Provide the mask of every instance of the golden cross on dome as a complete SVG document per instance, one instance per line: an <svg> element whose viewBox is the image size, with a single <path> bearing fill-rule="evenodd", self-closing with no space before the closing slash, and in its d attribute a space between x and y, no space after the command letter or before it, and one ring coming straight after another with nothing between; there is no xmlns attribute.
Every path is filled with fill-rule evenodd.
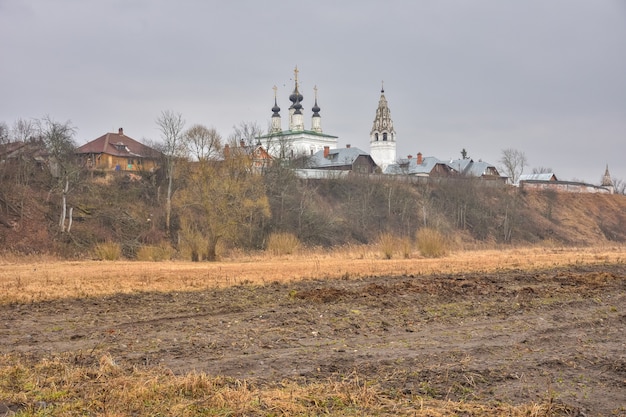
<svg viewBox="0 0 626 417"><path fill-rule="evenodd" d="M274 84L273 88L275 96L275 100L277 97L277 86L275 85Z"/></svg>
<svg viewBox="0 0 626 417"><path fill-rule="evenodd" d="M318 90L316 84L314 87L315 100L317 100L317 92Z"/></svg>
<svg viewBox="0 0 626 417"><path fill-rule="evenodd" d="M295 79L296 85L298 81L298 75L299 71L297 65L296 66L294 70Z"/></svg>

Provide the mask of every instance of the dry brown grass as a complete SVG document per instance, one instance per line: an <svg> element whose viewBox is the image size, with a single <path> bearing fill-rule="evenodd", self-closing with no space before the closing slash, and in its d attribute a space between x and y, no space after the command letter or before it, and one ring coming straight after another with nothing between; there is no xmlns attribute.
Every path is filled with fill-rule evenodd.
<svg viewBox="0 0 626 417"><path fill-rule="evenodd" d="M156 262L122 261L58 261L48 258L0 258L0 303L37 301L70 297L98 296L116 293L127 293L139 291L190 291L248 283L260 285L275 281L282 282L306 279L329 279L392 275L419 275L437 273L456 273L513 269L531 270L571 264L593 264L609 262L622 262L626 260L626 247L622 246L581 248L548 247L492 249L453 252L442 258L428 259L414 255L411 259L383 259L377 247L351 247L333 251L316 251L280 257L273 257L267 254L241 255L212 263L197 263L178 261Z"/></svg>
<svg viewBox="0 0 626 417"><path fill-rule="evenodd" d="M11 411L26 416L44 415L51 416L80 415L178 415L182 416L215 415L258 416L329 415L351 416L374 415L405 415L438 417L463 415L486 416L543 416L566 415L570 410L554 402L549 395L543 402L515 406L503 403L489 403L445 401L408 393L385 392L377 382L360 379L355 373L338 380L321 383L300 384L286 381L275 386L255 386L243 381L194 373L177 376L162 368L138 368L124 369L117 365L110 355L104 353L101 357L67 354L33 364L23 362L19 357L11 355L0 356L0 404L15 409Z"/></svg>

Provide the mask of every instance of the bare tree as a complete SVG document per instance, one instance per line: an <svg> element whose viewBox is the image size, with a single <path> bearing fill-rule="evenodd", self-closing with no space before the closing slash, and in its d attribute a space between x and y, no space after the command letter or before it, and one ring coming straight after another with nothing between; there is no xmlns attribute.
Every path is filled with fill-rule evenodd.
<svg viewBox="0 0 626 417"><path fill-rule="evenodd" d="M9 142L9 130L7 124L4 122L0 122L0 144L3 144Z"/></svg>
<svg viewBox="0 0 626 417"><path fill-rule="evenodd" d="M267 152L275 158L282 160L289 159L297 158L296 151L293 147L291 141L280 134L270 135L264 139L263 144Z"/></svg>
<svg viewBox="0 0 626 417"><path fill-rule="evenodd" d="M549 167L540 167L533 168L532 173L534 174L553 173L554 171Z"/></svg>
<svg viewBox="0 0 626 417"><path fill-rule="evenodd" d="M192 242L200 236L205 242L205 249L201 255L198 245L191 245L192 260L198 260L202 257L210 261L216 260L218 244L223 241L236 242L243 239L247 230L252 235L258 223L270 216L269 204L262 181L262 177L251 173L250 165L252 161L244 152L233 151L219 163L204 158L192 165L186 178L185 185L176 195L175 200L180 211L183 228L181 236L184 241Z"/></svg>
<svg viewBox="0 0 626 417"><path fill-rule="evenodd" d="M240 122L239 125L233 126L233 132L228 138L228 142L232 145L239 146L243 142L247 146L251 146L256 145L258 141L258 137L262 135L263 131L261 127L255 122Z"/></svg>
<svg viewBox="0 0 626 417"><path fill-rule="evenodd" d="M525 155L522 151L516 149L510 148L502 150L501 158L499 161L502 165L501 171L505 173L509 178L510 183L514 184L517 183L520 176L523 172L528 163L527 159Z"/></svg>
<svg viewBox="0 0 626 417"><path fill-rule="evenodd" d="M59 179L60 187L62 196L61 213L59 224L61 232L66 232L67 204L67 197L70 191L70 180L77 179L78 168L75 162L75 152L76 146L73 138L75 134L76 130L69 121L62 123L54 121L50 116L46 116L36 122L39 136L43 142L48 153L48 159L51 173L54 177ZM70 216L69 225L67 231L71 228L72 219L71 218L72 208L69 209Z"/></svg>
<svg viewBox="0 0 626 417"><path fill-rule="evenodd" d="M222 149L222 139L220 134L219 134L214 127L208 128L198 123L190 128L185 132L184 139L188 154L197 161L204 161L216 158L220 153Z"/></svg>
<svg viewBox="0 0 626 417"><path fill-rule="evenodd" d="M626 181L623 180L618 178L613 178L613 183L614 189L616 194L626 195Z"/></svg>
<svg viewBox="0 0 626 417"><path fill-rule="evenodd" d="M165 170L167 182L166 205L166 235L170 235L172 203L173 185L174 170L177 159L183 156L185 151L183 136L183 131L185 123L180 113L175 113L170 110L166 110L157 118L156 122L161 132L162 144L162 149L165 159Z"/></svg>
<svg viewBox="0 0 626 417"><path fill-rule="evenodd" d="M12 135L14 140L17 141L26 142L31 140L35 137L36 133L36 126L32 121L19 118L14 123L12 129Z"/></svg>

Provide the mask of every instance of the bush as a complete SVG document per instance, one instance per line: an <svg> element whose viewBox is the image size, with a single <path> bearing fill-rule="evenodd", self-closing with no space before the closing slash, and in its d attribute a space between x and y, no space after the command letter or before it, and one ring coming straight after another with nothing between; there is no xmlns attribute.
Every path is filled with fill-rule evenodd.
<svg viewBox="0 0 626 417"><path fill-rule="evenodd" d="M417 246L421 254L425 257L432 258L436 258L444 256L448 253L448 243L443 235L437 230L430 228L424 228L417 231Z"/></svg>
<svg viewBox="0 0 626 417"><path fill-rule="evenodd" d="M144 261L152 261L157 262L171 259L173 254L173 250L167 243L163 243L157 246L150 245L142 246L137 252L136 256L137 260Z"/></svg>
<svg viewBox="0 0 626 417"><path fill-rule="evenodd" d="M295 253L299 249L300 245L300 241L294 234L290 233L274 233L269 236L267 246L267 250L271 252L274 255L287 255Z"/></svg>
<svg viewBox="0 0 626 417"><path fill-rule="evenodd" d="M107 242L96 245L94 249L94 254L97 259L102 260L116 260L120 259L122 252L121 245L117 243L113 242Z"/></svg>
<svg viewBox="0 0 626 417"><path fill-rule="evenodd" d="M402 256L403 254L404 259L408 259L411 257L412 249L412 243L410 238L404 238L399 241L399 242L401 250Z"/></svg>
<svg viewBox="0 0 626 417"><path fill-rule="evenodd" d="M397 240L392 234L388 233L384 233L379 236L378 240L378 244L383 255L385 259L391 259L396 251L397 244Z"/></svg>

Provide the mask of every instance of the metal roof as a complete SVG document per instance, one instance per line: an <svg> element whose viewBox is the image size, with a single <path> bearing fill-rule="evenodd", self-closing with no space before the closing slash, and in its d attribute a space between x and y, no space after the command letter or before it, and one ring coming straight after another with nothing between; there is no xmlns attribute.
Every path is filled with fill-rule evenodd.
<svg viewBox="0 0 626 417"><path fill-rule="evenodd" d="M324 157L324 150L320 150L312 155L309 160L309 168L320 168L340 166L352 165L359 156L366 156L371 158L370 154L356 147L350 147L348 148L343 148L329 149L327 157Z"/></svg>
<svg viewBox="0 0 626 417"><path fill-rule="evenodd" d="M520 175L518 181L548 181L555 180L556 182L557 178L554 173L550 172L551 173L542 173L524 174Z"/></svg>
<svg viewBox="0 0 626 417"><path fill-rule="evenodd" d="M438 164L444 164L446 163L434 157L424 157L421 164L417 164L417 159L415 158L401 160L397 163L391 164L385 169L384 174L397 175L429 175Z"/></svg>
<svg viewBox="0 0 626 417"><path fill-rule="evenodd" d="M494 165L487 162L481 160L477 161L477 162L470 158L471 159L462 159L452 160L446 164L460 174L464 176L481 177L487 175L500 175Z"/></svg>

